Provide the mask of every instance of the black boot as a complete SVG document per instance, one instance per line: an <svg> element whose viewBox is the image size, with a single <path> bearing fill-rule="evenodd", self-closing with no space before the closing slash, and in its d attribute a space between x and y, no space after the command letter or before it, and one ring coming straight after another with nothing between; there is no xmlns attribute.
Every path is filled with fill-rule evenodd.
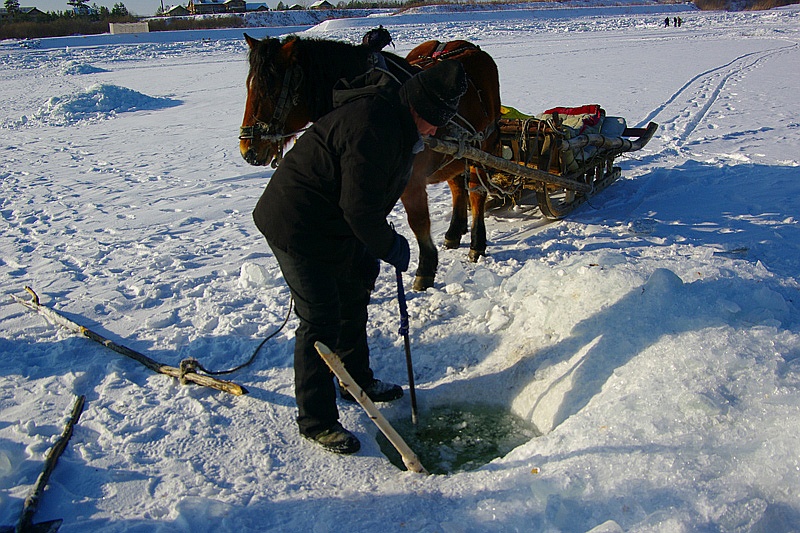
<svg viewBox="0 0 800 533"><path fill-rule="evenodd" d="M318 433L313 436L303 435L303 437L313 442L334 453L343 454L351 454L357 452L360 448L360 442L357 437L347 430L337 422L334 426Z"/></svg>
<svg viewBox="0 0 800 533"><path fill-rule="evenodd" d="M370 384L362 388L364 392L373 402L388 402L396 400L403 396L403 389L398 385L384 382L374 379ZM356 402L355 398L340 385L340 393L342 400L349 402Z"/></svg>

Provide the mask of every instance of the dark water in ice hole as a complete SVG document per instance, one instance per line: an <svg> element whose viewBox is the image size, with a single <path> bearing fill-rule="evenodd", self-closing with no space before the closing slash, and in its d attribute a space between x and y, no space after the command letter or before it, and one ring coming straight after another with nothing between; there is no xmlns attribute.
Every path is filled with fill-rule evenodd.
<svg viewBox="0 0 800 533"><path fill-rule="evenodd" d="M473 470L509 453L512 449L540 435L536 428L504 408L494 405L459 404L438 406L418 412L418 423L413 425L410 416L390 420L391 424L418 457L423 466L432 474L449 474ZM376 437L381 450L391 462L402 470L406 469L400 455L380 431Z"/></svg>

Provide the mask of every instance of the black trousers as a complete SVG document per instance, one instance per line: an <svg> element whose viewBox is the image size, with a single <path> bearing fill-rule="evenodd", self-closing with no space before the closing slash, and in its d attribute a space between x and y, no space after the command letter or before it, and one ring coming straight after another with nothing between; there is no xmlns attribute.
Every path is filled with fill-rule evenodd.
<svg viewBox="0 0 800 533"><path fill-rule="evenodd" d="M294 299L295 312L300 322L295 334L294 364L296 401L299 411L297 420L300 432L311 437L335 424L339 417L336 402L336 389L332 373L314 348L314 343L319 340L339 355L349 373L358 384L364 386L372 381L373 373L370 367L366 328L368 302L379 271L379 262L370 256L360 241L353 239L343 243L334 261L308 257L286 252L270 244Z"/></svg>

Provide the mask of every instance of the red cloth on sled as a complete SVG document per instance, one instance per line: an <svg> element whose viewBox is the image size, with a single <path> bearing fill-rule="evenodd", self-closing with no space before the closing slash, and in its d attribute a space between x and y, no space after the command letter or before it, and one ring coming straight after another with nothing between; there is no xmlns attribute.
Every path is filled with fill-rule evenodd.
<svg viewBox="0 0 800 533"><path fill-rule="evenodd" d="M596 126L600 124L605 114L600 105L596 104L589 104L577 107L558 107L550 109L544 112L545 115L550 115L554 114L571 116L580 115L585 115L583 121L583 125L578 133L583 133L586 128Z"/></svg>

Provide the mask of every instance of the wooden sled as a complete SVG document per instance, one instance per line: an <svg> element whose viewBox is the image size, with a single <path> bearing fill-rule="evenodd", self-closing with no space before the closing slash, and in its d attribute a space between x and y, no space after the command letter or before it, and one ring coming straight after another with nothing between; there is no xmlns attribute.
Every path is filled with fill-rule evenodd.
<svg viewBox="0 0 800 533"><path fill-rule="evenodd" d="M524 115L511 108L505 108L499 123L502 158L465 145L436 139L425 139L428 146L435 151L468 159L489 170L487 209L518 200L527 191L534 191L542 214L551 219L563 218L586 200L606 188L620 176L622 170L614 165L614 159L623 153L640 150L648 143L659 126L652 122L645 128L628 128L625 119L618 117L607 117L600 106L591 105L578 108L556 108L536 117ZM595 122L587 127L582 121Z"/></svg>

